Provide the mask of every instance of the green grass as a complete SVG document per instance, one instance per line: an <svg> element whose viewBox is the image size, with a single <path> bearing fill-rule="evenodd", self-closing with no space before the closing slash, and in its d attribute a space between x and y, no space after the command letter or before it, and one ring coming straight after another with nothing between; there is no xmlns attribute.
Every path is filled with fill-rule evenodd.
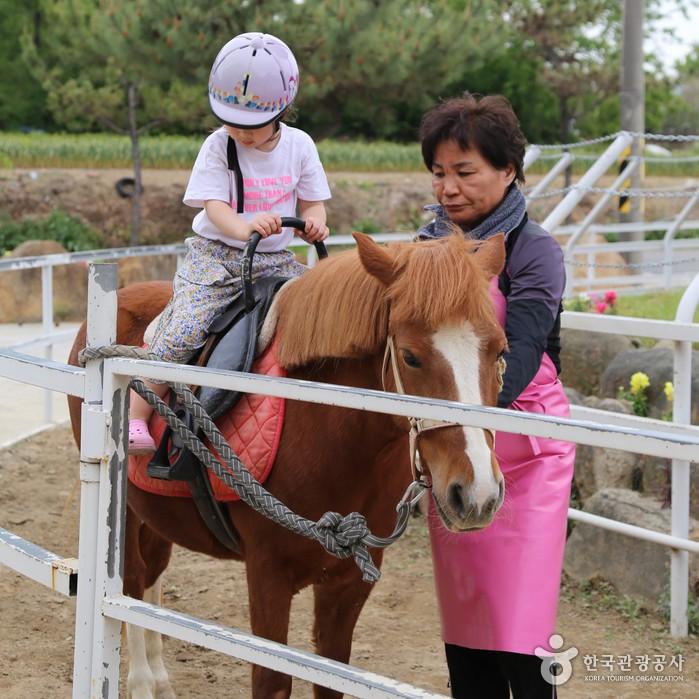
<svg viewBox="0 0 699 699"><path fill-rule="evenodd" d="M29 168L33 167L58 168L125 168L131 166L131 147L128 137L109 134L56 134L34 133L29 134L9 133L0 133L0 168ZM339 171L412 171L424 169L418 144L402 144L378 142L322 140L317 144L325 169ZM199 136L145 136L140 141L143 166L147 168L174 169L190 169L206 134Z"/></svg>
<svg viewBox="0 0 699 699"><path fill-rule="evenodd" d="M618 315L661 320L674 320L678 306L684 291L682 291L647 293L649 294L619 296L617 300ZM695 315L694 321L699 323L699 309Z"/></svg>
<svg viewBox="0 0 699 699"><path fill-rule="evenodd" d="M656 292L644 294L638 294L618 295L615 306L617 315L657 320L674 320L684 290L665 292ZM577 297L564 301L564 307L568 310L594 312L594 303L589 304L585 310ZM699 322L699 308L695 314L694 322ZM592 299L596 293L603 297L604 291L590 294Z"/></svg>

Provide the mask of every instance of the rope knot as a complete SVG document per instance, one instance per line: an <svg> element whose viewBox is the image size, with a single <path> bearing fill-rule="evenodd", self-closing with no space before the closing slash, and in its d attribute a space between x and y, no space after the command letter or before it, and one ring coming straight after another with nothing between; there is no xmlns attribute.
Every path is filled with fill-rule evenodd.
<svg viewBox="0 0 699 699"><path fill-rule="evenodd" d="M342 558L352 555L354 547L361 543L365 536L370 533L364 516L359 513L355 512L343 517L338 512L327 512L320 519L317 524L319 532L331 547L331 552L337 554L342 551Z"/></svg>
<svg viewBox="0 0 699 699"><path fill-rule="evenodd" d="M362 573L363 581L373 583L379 579L380 573L369 554L365 539L371 535L365 517L359 513L355 512L343 517L337 512L326 512L316 524L316 529L320 542L328 552L340 558L354 557L355 561Z"/></svg>

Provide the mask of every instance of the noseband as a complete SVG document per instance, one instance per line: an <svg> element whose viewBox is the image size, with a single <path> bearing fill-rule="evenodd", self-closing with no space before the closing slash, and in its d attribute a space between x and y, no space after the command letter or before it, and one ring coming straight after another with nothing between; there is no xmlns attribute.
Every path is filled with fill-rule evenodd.
<svg viewBox="0 0 699 699"><path fill-rule="evenodd" d="M432 487L422 467L418 446L418 437L424 432L443 428L460 426L456 423L422 418L407 417L410 425L409 435L409 447L411 471L414 480L426 487ZM406 393L399 373L396 356L395 344L392 335L388 335L382 368L382 386L386 391L386 376L389 362L392 370L397 393L402 394ZM489 428L481 428L491 434L494 442L495 432Z"/></svg>

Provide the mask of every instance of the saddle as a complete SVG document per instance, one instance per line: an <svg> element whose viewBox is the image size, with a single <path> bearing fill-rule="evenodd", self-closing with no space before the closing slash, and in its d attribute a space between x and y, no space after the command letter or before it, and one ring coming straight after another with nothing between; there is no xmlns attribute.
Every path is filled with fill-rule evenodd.
<svg viewBox="0 0 699 699"><path fill-rule="evenodd" d="M222 314L213 321L209 328L210 335L195 364L214 368L249 372L255 357L258 336L276 293L288 279L276 277L261 278L252 284L252 262L256 248L261 239L260 233L253 233L242 254L241 277L243 291ZM221 544L238 555L242 555L240 540L225 509L216 501L206 468L181 442L178 437L167 427L147 469L147 475L156 478L187 481L191 490L193 499L202 518L212 533ZM229 411L240 398L240 393L209 387L201 387L198 397L204 409L214 419ZM234 139L229 138L227 144L227 164L235 179L237 197L237 214L244 213L244 184ZM194 417L181 405L170 405L174 413L194 432ZM282 217L282 226L304 230L306 222L294 217ZM315 243L319 259L327 257L327 251L322 243Z"/></svg>
<svg viewBox="0 0 699 699"><path fill-rule="evenodd" d="M225 370L249 372L256 357L257 340L276 293L289 279L282 277L269 277L258 280L254 286L254 299L252 305L244 293L239 295L224 312L214 319L209 328L209 338L200 352L192 361L196 365ZM189 484L192 496L200 514L216 538L230 550L240 552L238 537L224 509L216 499L205 466L181 442L178 436L167 426L152 459L147 468L147 474L154 478L185 481ZM204 386L198 390L198 399L213 421L233 408L241 397L241 392ZM173 392L170 407L177 416L193 431L193 416L178 402Z"/></svg>

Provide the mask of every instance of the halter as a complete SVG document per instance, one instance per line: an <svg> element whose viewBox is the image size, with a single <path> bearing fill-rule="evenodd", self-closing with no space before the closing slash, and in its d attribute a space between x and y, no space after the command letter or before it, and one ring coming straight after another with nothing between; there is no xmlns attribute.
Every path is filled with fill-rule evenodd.
<svg viewBox="0 0 699 699"><path fill-rule="evenodd" d="M427 479L421 461L417 441L419 436L424 432L442 428L458 426L457 423L421 418L407 417L410 425L409 438L409 447L411 471L414 480L426 487L431 487L431 483ZM397 393L406 394L399 372L396 357L395 343L392 335L388 335L382 366L382 387L386 390L385 379L389 362L391 366ZM503 358L498 358L498 381L499 389L502 389L503 378L505 363ZM490 428L481 428L490 434L493 441L495 440L495 431Z"/></svg>

